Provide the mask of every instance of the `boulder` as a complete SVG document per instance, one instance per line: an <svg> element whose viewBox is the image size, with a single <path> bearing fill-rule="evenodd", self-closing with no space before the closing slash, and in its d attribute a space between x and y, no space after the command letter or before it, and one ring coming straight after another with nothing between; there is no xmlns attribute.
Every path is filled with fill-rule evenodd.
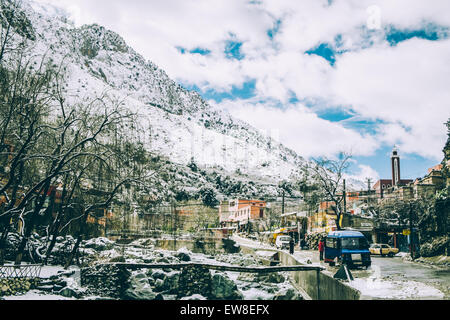
<svg viewBox="0 0 450 320"><path fill-rule="evenodd" d="M429 257L447 254L447 251L450 246L450 237L444 236L440 237L437 237L429 241L422 244L421 243L420 250L420 255L424 257Z"/></svg>
<svg viewBox="0 0 450 320"><path fill-rule="evenodd" d="M156 261L157 263L164 264L170 264L170 262L168 258L166 257L160 257L162 258L157 258Z"/></svg>
<svg viewBox="0 0 450 320"><path fill-rule="evenodd" d="M191 257L185 252L178 252L176 255L177 258L181 261L182 261L186 262L191 261Z"/></svg>
<svg viewBox="0 0 450 320"><path fill-rule="evenodd" d="M235 282L231 280L227 277L221 274L216 273L212 278L211 285L211 298L217 300L243 300L243 295L239 291Z"/></svg>
<svg viewBox="0 0 450 320"><path fill-rule="evenodd" d="M165 274L162 270L156 269L151 273L151 277L155 279L155 280L159 279L164 280L166 276L166 272Z"/></svg>
<svg viewBox="0 0 450 320"><path fill-rule="evenodd" d="M252 282L256 281L256 274L252 273L248 273L245 272L241 273L240 273L237 279L238 280L248 282Z"/></svg>
<svg viewBox="0 0 450 320"><path fill-rule="evenodd" d="M161 279L156 279L154 283L154 291L159 292L165 291L164 290L164 281Z"/></svg>
<svg viewBox="0 0 450 320"><path fill-rule="evenodd" d="M79 298L80 294L73 289L68 287L66 287L62 289L58 292L59 295L70 298Z"/></svg>
<svg viewBox="0 0 450 320"><path fill-rule="evenodd" d="M273 300L303 300L303 298L297 291L292 288L288 288L290 289L284 289L280 291L274 296Z"/></svg>
<svg viewBox="0 0 450 320"><path fill-rule="evenodd" d="M164 300L164 299L163 295L159 293L159 295L158 293L154 299L155 300Z"/></svg>
<svg viewBox="0 0 450 320"><path fill-rule="evenodd" d="M112 241L106 238L102 237L98 238L95 238L88 240L84 243L83 247L87 248L91 248L96 250L99 251L103 251L107 250L112 249L114 245L114 241Z"/></svg>
<svg viewBox="0 0 450 320"><path fill-rule="evenodd" d="M211 294L211 274L209 270L201 266L195 265L184 267L179 277L177 297L179 298L195 294L199 294L208 298Z"/></svg>
<svg viewBox="0 0 450 320"><path fill-rule="evenodd" d="M257 277L257 281L261 282L272 283L281 283L285 282L286 279L285 278L282 274L274 272L273 273L269 273L264 275L260 275Z"/></svg>
<svg viewBox="0 0 450 320"><path fill-rule="evenodd" d="M153 291L150 284L149 284L147 276L143 272L135 275L130 278L130 285L123 295L122 299L129 300L154 300L157 294Z"/></svg>

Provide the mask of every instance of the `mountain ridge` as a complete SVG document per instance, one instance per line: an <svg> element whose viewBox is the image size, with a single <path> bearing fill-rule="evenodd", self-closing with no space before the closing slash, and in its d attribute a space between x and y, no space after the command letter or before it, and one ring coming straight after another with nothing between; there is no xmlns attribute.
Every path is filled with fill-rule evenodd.
<svg viewBox="0 0 450 320"><path fill-rule="evenodd" d="M239 184L235 195L252 196L277 195L277 186L280 181L285 180L298 173L307 161L295 152L243 121L232 117L229 113L212 107L196 92L187 90L170 78L165 71L146 59L127 44L120 35L97 24L84 25L77 28L59 8L26 0L23 3L23 9L33 30L30 40L33 54L50 55L55 64L63 62L67 67L66 89L68 102L77 102L84 97L98 96L105 92L123 101L128 109L138 114L139 128L137 140L142 142L147 151L160 155L174 163L167 170L188 178L179 184L180 188L188 189L195 185L194 189L198 190L203 185L211 185L220 193L224 193L220 188L217 181L232 180L232 184ZM199 175L190 171L188 165L193 162L206 174ZM239 185L243 181L246 186Z"/></svg>

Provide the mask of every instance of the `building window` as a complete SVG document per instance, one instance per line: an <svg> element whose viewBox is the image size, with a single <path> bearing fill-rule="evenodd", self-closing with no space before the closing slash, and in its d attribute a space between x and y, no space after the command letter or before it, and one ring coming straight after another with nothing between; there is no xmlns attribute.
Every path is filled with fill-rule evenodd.
<svg viewBox="0 0 450 320"><path fill-rule="evenodd" d="M263 218L264 214L264 210L262 209L260 209L260 213L259 214L260 218Z"/></svg>

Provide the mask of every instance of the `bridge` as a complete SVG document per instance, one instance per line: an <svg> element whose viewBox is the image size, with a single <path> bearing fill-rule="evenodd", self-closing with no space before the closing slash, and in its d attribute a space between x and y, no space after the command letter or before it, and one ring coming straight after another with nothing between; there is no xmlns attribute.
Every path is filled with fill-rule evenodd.
<svg viewBox="0 0 450 320"><path fill-rule="evenodd" d="M265 273L278 272L301 271L315 271L319 272L325 269L325 268L319 266L301 265L279 266L250 267L214 264L199 263L195 263L189 262L191 263L167 264L126 263L103 263L100 265L109 265L114 266L120 268L124 268L132 270L143 269L172 269L179 270L188 267L197 266L202 267L206 269L222 271L240 272L247 273Z"/></svg>

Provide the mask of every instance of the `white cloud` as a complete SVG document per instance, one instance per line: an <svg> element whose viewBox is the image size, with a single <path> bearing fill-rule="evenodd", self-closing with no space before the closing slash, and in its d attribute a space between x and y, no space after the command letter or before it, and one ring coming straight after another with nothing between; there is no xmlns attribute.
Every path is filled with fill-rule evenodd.
<svg viewBox="0 0 450 320"><path fill-rule="evenodd" d="M354 179L360 181L366 181L368 177L371 180L372 184L379 180L380 178L379 174L372 168L370 166L362 164L358 165L358 171L354 172L351 174L346 174L346 179Z"/></svg>
<svg viewBox="0 0 450 320"><path fill-rule="evenodd" d="M378 138L392 145L398 143L404 152L415 153L428 157L438 159L442 157L441 151L446 139L445 129L443 124L450 116L450 92L448 88L448 79L450 79L450 66L448 58L450 54L450 40L432 42L420 39L412 39L401 43L394 47L387 46L371 48L361 52L344 54L337 62L336 70L333 74L333 94L337 103L350 104L357 113L364 117L383 120L388 124L380 125Z"/></svg>
<svg viewBox="0 0 450 320"><path fill-rule="evenodd" d="M227 100L215 105L219 108L228 110L232 115L245 121L259 129L268 131L276 134L284 145L294 150L305 157L332 156L341 151L345 151L355 155L371 155L373 151L377 149L378 144L373 137L361 134L353 130L346 128L339 124L328 121L320 118L303 105L298 104L287 109L282 110L269 104L264 104L258 103L254 104L242 101L231 101Z"/></svg>
<svg viewBox="0 0 450 320"><path fill-rule="evenodd" d="M379 8L380 27L394 25L398 28L419 28L428 22L450 27L450 2L446 0L427 2L420 0L333 0L330 5L329 0L264 0L251 2L239 0L173 0L167 1L151 0L108 1L70 0L39 0L67 8L76 23L99 23L123 36L129 45L164 69L172 78L204 89L211 88L220 91L226 91L251 79L256 79L256 100L288 102L292 92L299 98L320 98L328 102L352 108L360 118L382 121L376 135L370 136L322 119L303 106L297 105L281 111L272 106L240 101L224 102L220 107L228 107L233 114L261 128L278 127L285 144L305 155L332 154L344 147L353 148L355 154L367 155L383 144L399 144L403 152L409 152L436 159L442 156L441 150L446 138L443 124L450 115L448 81L450 77L450 41L431 41L412 39L390 48L384 40L383 29L369 33L361 32L372 17L367 9L372 6ZM338 57L335 68L318 56L304 55L305 51L321 43L333 43L336 35L341 35L344 48L352 51ZM231 39L243 42L241 49L246 58L240 61L227 59L224 52L226 41ZM181 54L176 47L183 47L189 50L199 47L212 51L209 55ZM267 31L273 28L277 20L282 21L273 41L267 35ZM363 48L361 43L373 41L371 48Z"/></svg>

